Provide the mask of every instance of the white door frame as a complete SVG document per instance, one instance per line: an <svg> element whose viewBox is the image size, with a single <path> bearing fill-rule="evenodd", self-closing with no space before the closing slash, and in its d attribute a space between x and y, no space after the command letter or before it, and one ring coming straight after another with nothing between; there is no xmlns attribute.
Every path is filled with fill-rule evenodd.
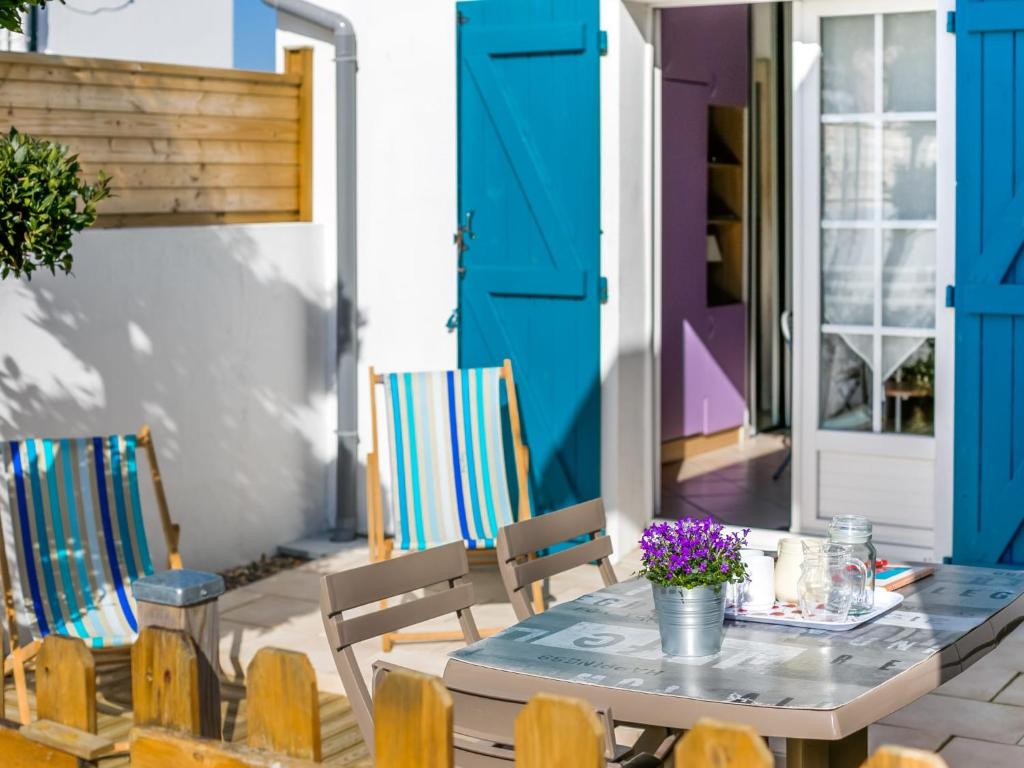
<svg viewBox="0 0 1024 768"><path fill-rule="evenodd" d="M951 311L942 306L946 283L951 283L954 269L955 103L955 41L945 31L945 11L956 0L797 0L793 5L794 66L793 145L803 150L793 153L793 210L794 256L793 289L796 324L793 387L793 531L820 532L822 526L817 520L817 450L821 448L886 453L935 462L935 514L932 534L916 536L893 530L888 534L906 539L909 546L923 545L928 552L913 552L937 558L950 553L952 532L952 471L953 335ZM820 333L820 58L820 17L919 10L936 11L937 163L937 202L936 301L935 438L925 438L896 435L818 431L818 376ZM879 393L873 392L876 410Z"/></svg>

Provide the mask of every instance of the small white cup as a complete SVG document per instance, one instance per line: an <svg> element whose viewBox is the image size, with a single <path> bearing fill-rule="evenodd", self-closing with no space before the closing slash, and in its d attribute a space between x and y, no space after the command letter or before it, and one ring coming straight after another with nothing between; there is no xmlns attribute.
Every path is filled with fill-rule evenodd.
<svg viewBox="0 0 1024 768"><path fill-rule="evenodd" d="M748 554L746 550L741 553L741 557L746 567L747 580L742 586L743 590L739 601L741 607L751 609L769 609L775 604L775 564L773 558L760 552Z"/></svg>

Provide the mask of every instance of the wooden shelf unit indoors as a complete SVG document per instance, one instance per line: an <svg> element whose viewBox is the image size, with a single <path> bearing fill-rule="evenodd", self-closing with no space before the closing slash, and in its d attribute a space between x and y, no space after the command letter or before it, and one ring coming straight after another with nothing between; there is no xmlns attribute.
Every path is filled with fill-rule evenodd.
<svg viewBox="0 0 1024 768"><path fill-rule="evenodd" d="M745 111L743 107L710 105L708 119L708 205L707 224L708 244L707 293L709 306L739 303L743 300L745 194Z"/></svg>

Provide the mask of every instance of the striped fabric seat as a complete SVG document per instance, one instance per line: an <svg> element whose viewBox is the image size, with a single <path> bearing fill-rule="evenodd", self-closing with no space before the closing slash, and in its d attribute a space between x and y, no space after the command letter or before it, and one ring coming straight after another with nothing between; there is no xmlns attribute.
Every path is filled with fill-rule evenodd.
<svg viewBox="0 0 1024 768"><path fill-rule="evenodd" d="M514 521L507 477L502 431L501 368L481 368L429 373L395 373L383 375L391 459L391 493L396 549L419 550L461 539L471 548L494 548L499 528Z"/></svg>
<svg viewBox="0 0 1024 768"><path fill-rule="evenodd" d="M135 580L154 571L146 539L138 484L135 435L74 439L36 439L3 443L3 452L8 504L0 507L8 557L16 576L12 579L19 626L37 639L52 633L82 638L93 647L110 647L131 644L137 635L136 607L130 585Z"/></svg>

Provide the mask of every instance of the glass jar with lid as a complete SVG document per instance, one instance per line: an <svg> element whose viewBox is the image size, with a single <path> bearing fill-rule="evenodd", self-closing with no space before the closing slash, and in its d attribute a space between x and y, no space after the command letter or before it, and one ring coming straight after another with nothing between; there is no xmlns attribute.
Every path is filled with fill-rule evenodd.
<svg viewBox="0 0 1024 768"><path fill-rule="evenodd" d="M872 541L873 526L868 518L856 515L834 516L828 526L828 540L833 543L849 546L854 557L864 564L866 573L863 590L860 595L854 598L850 611L851 615L859 615L871 611L874 606L874 597L877 551Z"/></svg>

